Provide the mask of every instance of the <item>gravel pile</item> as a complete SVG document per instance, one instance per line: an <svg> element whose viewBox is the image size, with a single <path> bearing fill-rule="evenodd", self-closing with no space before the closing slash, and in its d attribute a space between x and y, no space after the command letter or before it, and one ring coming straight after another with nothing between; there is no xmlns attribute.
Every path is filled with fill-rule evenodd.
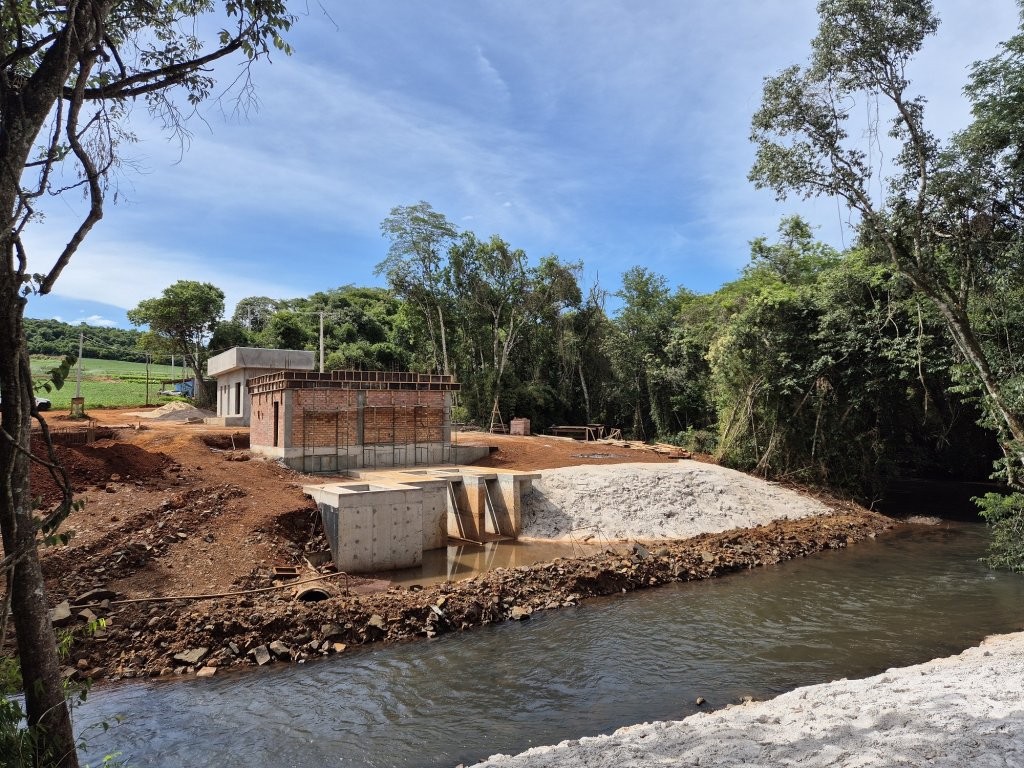
<svg viewBox="0 0 1024 768"><path fill-rule="evenodd" d="M563 742L556 746L535 748L514 757L497 755L480 764L478 768L630 768L704 766L887 768L891 766L929 766L945 768L976 766L1013 768L1024 764L1024 632L993 637L961 654L909 667L892 669L873 677L800 688L768 701L740 705L674 722L659 722L622 728L610 735Z"/></svg>
<svg viewBox="0 0 1024 768"><path fill-rule="evenodd" d="M543 471L541 479L533 482L534 491L523 500L522 536L529 538L558 539L631 539L650 540L687 538L701 534L755 526L779 519L794 519L832 512L826 505L787 489L727 468L685 459L673 464L628 464L571 467Z"/></svg>

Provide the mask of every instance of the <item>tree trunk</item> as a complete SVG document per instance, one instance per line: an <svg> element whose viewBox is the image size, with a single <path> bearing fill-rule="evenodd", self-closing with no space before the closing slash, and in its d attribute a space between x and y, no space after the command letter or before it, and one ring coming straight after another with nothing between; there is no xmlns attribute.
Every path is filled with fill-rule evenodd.
<svg viewBox="0 0 1024 768"><path fill-rule="evenodd" d="M446 327L442 308L439 302L437 309L439 320L439 329L441 342L443 366L443 374L447 376L451 374L447 345L446 332Z"/></svg>
<svg viewBox="0 0 1024 768"><path fill-rule="evenodd" d="M0 436L0 525L5 554L23 552L7 579L23 682L28 726L46 733L37 743L36 765L77 768L78 763L70 714L61 683L59 661L37 546L37 532L32 510L28 455L31 448L31 410L34 403L27 352L23 343L22 316L25 302L10 285L0 286L0 316L3 335L0 347L0 387L3 393L0 409L5 435Z"/></svg>
<svg viewBox="0 0 1024 768"><path fill-rule="evenodd" d="M582 359L578 364L578 369L581 387L585 405L586 421L588 424L592 422L591 413L591 405L589 393L584 374Z"/></svg>

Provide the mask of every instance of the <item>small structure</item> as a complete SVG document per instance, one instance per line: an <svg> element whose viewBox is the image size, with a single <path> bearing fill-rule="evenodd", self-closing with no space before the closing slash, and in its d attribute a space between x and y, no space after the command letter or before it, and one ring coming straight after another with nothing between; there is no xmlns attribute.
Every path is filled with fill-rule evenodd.
<svg viewBox="0 0 1024 768"><path fill-rule="evenodd" d="M463 447L453 444L451 422L452 393L460 389L451 376L389 371L362 371L342 370L323 373L286 370L249 379L248 389L251 402L250 450L282 459L289 467L308 473L343 473L351 470L471 462L488 454L489 448L473 446Z"/></svg>
<svg viewBox="0 0 1024 768"><path fill-rule="evenodd" d="M304 486L303 490L315 500L320 511L336 568L351 573L399 569L421 565L424 551L446 547L450 539L475 543L516 539L521 529L521 498L532 489L532 482L539 474L467 467L395 470L384 472L358 473L359 481Z"/></svg>
<svg viewBox="0 0 1024 768"><path fill-rule="evenodd" d="M510 420L509 430L509 434L513 436L529 436L531 433L531 423L529 418L514 418Z"/></svg>
<svg viewBox="0 0 1024 768"><path fill-rule="evenodd" d="M239 347L235 347L210 358L207 364L208 375L216 379L217 385L216 417L206 421L221 426L249 426L251 418L250 400L247 390L249 379L285 369L311 371L314 367L314 353L310 351Z"/></svg>

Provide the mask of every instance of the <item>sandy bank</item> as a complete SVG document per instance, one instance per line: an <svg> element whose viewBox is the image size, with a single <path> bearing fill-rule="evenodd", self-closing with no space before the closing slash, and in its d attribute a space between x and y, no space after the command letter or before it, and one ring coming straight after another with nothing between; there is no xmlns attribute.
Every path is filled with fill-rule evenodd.
<svg viewBox="0 0 1024 768"><path fill-rule="evenodd" d="M685 460L670 464L633 463L610 466L578 466L544 471L540 480L534 481L534 492L524 499L522 536L531 538L562 539L591 537L610 540L633 539L645 540L684 539L702 534L761 525L780 519L797 519L833 511L822 503L785 488L725 467Z"/></svg>
<svg viewBox="0 0 1024 768"><path fill-rule="evenodd" d="M493 768L535 768L546 767L627 768L631 766L780 766L866 768L887 766L1024 767L1024 633L995 636L961 654L905 668L897 668L862 680L845 680L797 689L771 700L732 707L674 722L661 722L625 727L609 735L532 749L515 757L495 756L478 765Z"/></svg>

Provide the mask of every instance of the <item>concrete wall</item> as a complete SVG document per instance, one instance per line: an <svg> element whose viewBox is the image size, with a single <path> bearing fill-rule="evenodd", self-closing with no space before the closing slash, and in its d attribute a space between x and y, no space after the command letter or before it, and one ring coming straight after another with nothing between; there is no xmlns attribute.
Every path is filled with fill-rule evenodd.
<svg viewBox="0 0 1024 768"><path fill-rule="evenodd" d="M487 455L487 447L456 447L451 444L450 392L413 389L358 390L336 386L317 386L305 388L255 391L251 394L250 445L254 452L283 459L291 468L310 473L337 473L359 468L379 468L475 461ZM277 406L277 441L274 437L275 402Z"/></svg>
<svg viewBox="0 0 1024 768"><path fill-rule="evenodd" d="M207 364L207 372L212 378L233 370L245 368L261 369L265 372L284 370L313 370L315 362L314 352L301 350L283 350L260 348L235 347L210 358Z"/></svg>
<svg viewBox="0 0 1024 768"><path fill-rule="evenodd" d="M305 490L315 499L321 512L334 561L339 570L351 573L401 569L421 564L424 547L422 491L417 488L395 484L357 484L307 486Z"/></svg>
<svg viewBox="0 0 1024 768"><path fill-rule="evenodd" d="M450 468L367 473L357 481L304 486L304 490L318 505L336 566L341 570L353 573L413 567L422 563L422 551L446 547L450 536L475 541L519 537L521 497L539 475L504 471L487 472Z"/></svg>

